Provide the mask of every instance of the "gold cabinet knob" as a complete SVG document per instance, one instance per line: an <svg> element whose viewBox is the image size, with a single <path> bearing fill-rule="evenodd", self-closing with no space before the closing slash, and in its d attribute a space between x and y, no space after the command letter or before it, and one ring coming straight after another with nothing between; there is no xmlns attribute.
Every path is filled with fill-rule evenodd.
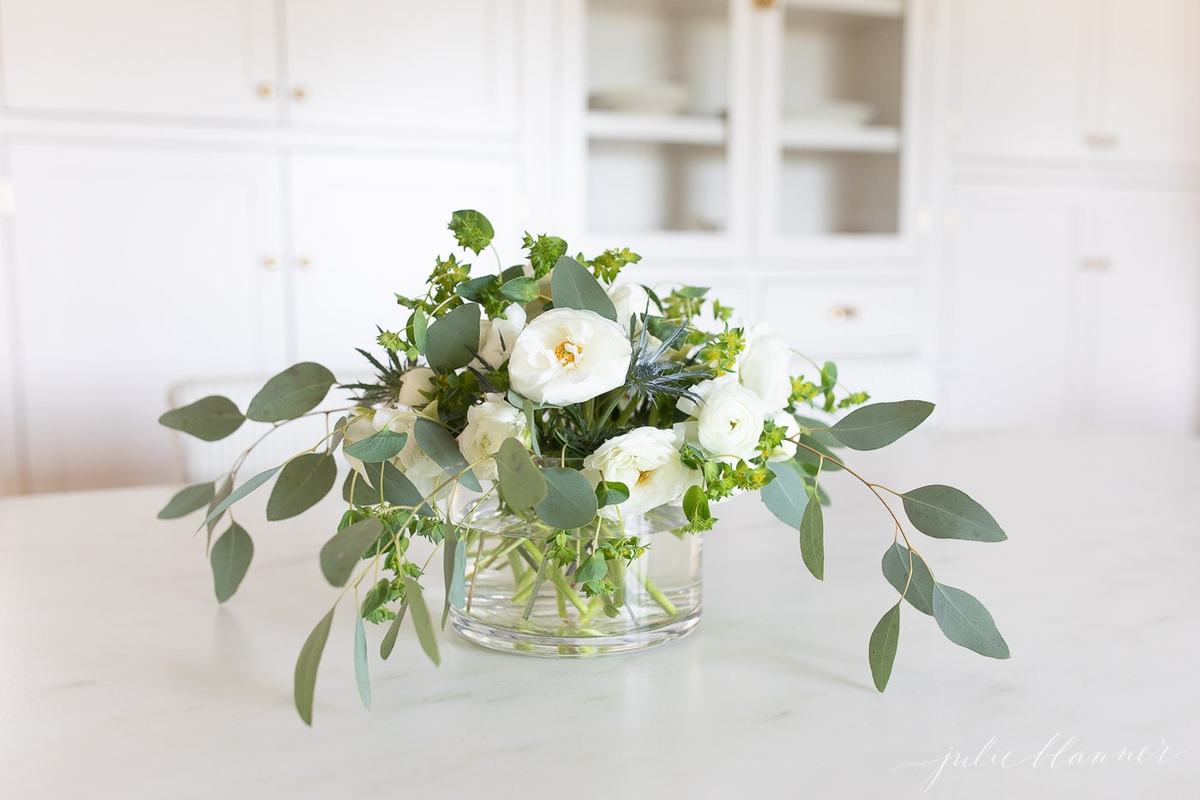
<svg viewBox="0 0 1200 800"><path fill-rule="evenodd" d="M834 305L828 311L828 315L829 319L836 322L847 321L854 318L858 315L858 311L855 307L847 305Z"/></svg>
<svg viewBox="0 0 1200 800"><path fill-rule="evenodd" d="M1098 256L1083 257L1080 261L1080 266L1083 270L1093 272L1108 272L1111 268L1111 260L1107 258Z"/></svg>
<svg viewBox="0 0 1200 800"><path fill-rule="evenodd" d="M258 97L263 100L268 100L274 97L275 93L275 88L273 83L269 81L263 81L258 83L255 90Z"/></svg>
<svg viewBox="0 0 1200 800"><path fill-rule="evenodd" d="M775 5L775 0L754 0L754 6L759 9L772 9Z"/></svg>
<svg viewBox="0 0 1200 800"><path fill-rule="evenodd" d="M299 85L292 87L292 97L294 101L303 102L308 99L308 91L306 87Z"/></svg>
<svg viewBox="0 0 1200 800"><path fill-rule="evenodd" d="M310 268L312 264L312 260L306 256L302 256L297 259L298 266L302 269L306 269Z"/></svg>
<svg viewBox="0 0 1200 800"><path fill-rule="evenodd" d="M262 263L264 268L269 269L273 269L278 266L278 261L276 257L271 255L263 257Z"/></svg>

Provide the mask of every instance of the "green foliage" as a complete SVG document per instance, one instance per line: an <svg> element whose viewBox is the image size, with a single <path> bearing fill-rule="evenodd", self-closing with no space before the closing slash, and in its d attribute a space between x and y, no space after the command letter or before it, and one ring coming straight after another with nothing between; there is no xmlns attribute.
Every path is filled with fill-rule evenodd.
<svg viewBox="0 0 1200 800"><path fill-rule="evenodd" d="M274 422L293 419L311 410L321 403L336 380L333 374L324 366L311 362L303 362L294 365L272 377L250 402L246 416L252 420L262 422Z"/></svg>
<svg viewBox="0 0 1200 800"><path fill-rule="evenodd" d="M609 505L618 505L628 499L630 495L628 486L623 483L601 480L597 484L595 490L598 506L603 507Z"/></svg>
<svg viewBox="0 0 1200 800"><path fill-rule="evenodd" d="M383 531L383 526L379 519L370 516L339 531L322 547L319 558L322 572L330 584L337 587L344 586L349 579L357 562L362 558L368 549L377 542Z"/></svg>
<svg viewBox="0 0 1200 800"><path fill-rule="evenodd" d="M548 485L542 473L534 464L526 448L517 439L509 438L500 447L495 457L498 473L500 495L506 504L515 511L524 511L540 503L548 494Z"/></svg>
<svg viewBox="0 0 1200 800"><path fill-rule="evenodd" d="M523 238L522 246L526 249L535 278L541 278L550 273L558 259L566 254L568 247L567 243L559 237L542 234L534 238L526 231Z"/></svg>
<svg viewBox="0 0 1200 800"><path fill-rule="evenodd" d="M923 401L910 400L897 402L878 403L862 407L840 420L830 428L830 433L843 444L855 450L874 450L890 444L915 428L933 412L934 404Z"/></svg>
<svg viewBox="0 0 1200 800"><path fill-rule="evenodd" d="M185 516L210 504L214 496L214 484L210 482L188 486L176 493L158 513L157 519L173 519Z"/></svg>
<svg viewBox="0 0 1200 800"><path fill-rule="evenodd" d="M229 507L267 482L281 468L277 466L264 471L254 476L236 488L223 500L210 510L204 524L210 524L219 518Z"/></svg>
<svg viewBox="0 0 1200 800"><path fill-rule="evenodd" d="M709 290L705 287L686 286L677 289L673 289L662 302L662 307L665 317L675 322L687 322L701 313L705 296Z"/></svg>
<svg viewBox="0 0 1200 800"><path fill-rule="evenodd" d="M804 510L799 528L799 537L802 560L812 575L819 580L823 580L824 553L823 536L823 515L822 508L819 502L808 502Z"/></svg>
<svg viewBox="0 0 1200 800"><path fill-rule="evenodd" d="M398 333L384 330L380 330L376 342L390 352L405 351L408 346L406 340Z"/></svg>
<svg viewBox="0 0 1200 800"><path fill-rule="evenodd" d="M717 334L697 352L696 359L710 369L715 376L722 375L733 370L735 366L739 355L745 350L746 342L742 328L733 328Z"/></svg>
<svg viewBox="0 0 1200 800"><path fill-rule="evenodd" d="M456 441L443 426L424 418L418 418L414 427L414 433L419 447L452 478L456 478L462 485L479 493L482 488L461 454Z"/></svg>
<svg viewBox="0 0 1200 800"><path fill-rule="evenodd" d="M882 561L882 571L887 581L916 609L927 615L933 615L933 599L934 579L924 560L918 555L912 553L905 547L897 542L885 552ZM910 567L912 572L911 581L909 577Z"/></svg>
<svg viewBox="0 0 1200 800"><path fill-rule="evenodd" d="M229 496L233 487L231 476L226 476L220 483L216 485L216 489L212 497L209 502L206 517L206 547L211 544L211 540L212 534L224 513L218 514L215 518L207 517L208 514L212 514L213 510Z"/></svg>
<svg viewBox="0 0 1200 800"><path fill-rule="evenodd" d="M355 621L354 646L354 664L357 688L361 700L365 708L370 709L372 701L372 694L369 673L366 637L362 617L356 614Z"/></svg>
<svg viewBox="0 0 1200 800"><path fill-rule="evenodd" d="M247 572L252 560L254 549L252 540L246 531L235 522L217 539L210 554L210 562L214 583L214 592L219 603L223 603L234 595Z"/></svg>
<svg viewBox="0 0 1200 800"><path fill-rule="evenodd" d="M870 636L868 652L868 658L874 683L878 691L883 692L890 678L898 645L900 610L900 604L896 603L879 621Z"/></svg>
<svg viewBox="0 0 1200 800"><path fill-rule="evenodd" d="M222 439L236 431L246 419L231 400L223 396L211 395L179 408L171 410L161 415L158 420L160 424L207 441L214 441Z"/></svg>
<svg viewBox="0 0 1200 800"><path fill-rule="evenodd" d="M321 500L333 486L336 480L337 468L333 456L323 453L306 453L293 458L285 464L273 488L267 504L266 515L268 520L281 520L301 514Z"/></svg>
<svg viewBox="0 0 1200 800"><path fill-rule="evenodd" d="M538 298L540 292L538 279L533 278L518 277L505 281L499 288L499 294L503 299L520 304L526 304Z"/></svg>
<svg viewBox="0 0 1200 800"><path fill-rule="evenodd" d="M312 725L312 709L317 672L323 651L328 638L336 608L336 604L320 621L309 635L301 649L295 666L293 695L296 708L302 720L308 725Z"/></svg>
<svg viewBox="0 0 1200 800"><path fill-rule="evenodd" d="M808 504L809 496L806 486L799 472L787 462L771 462L766 466L774 476L773 480L760 491L760 498L770 511L783 523L796 530L800 529L803 516Z"/></svg>
<svg viewBox="0 0 1200 800"><path fill-rule="evenodd" d="M436 665L440 664L440 657L436 637L430 617L419 583L413 577L405 577L404 581L406 601L412 612L413 623L416 630L420 645L430 660Z"/></svg>
<svg viewBox="0 0 1200 800"><path fill-rule="evenodd" d="M380 657L385 660L389 658L396 642L399 630L406 615L408 607L407 601L404 601L400 608L392 620L381 642L380 649Z"/></svg>
<svg viewBox="0 0 1200 800"><path fill-rule="evenodd" d="M1007 536L989 512L966 494L955 488L943 485L929 485L903 493L902 500L906 514L917 529L930 536L937 538L992 542L1005 541Z"/></svg>
<svg viewBox="0 0 1200 800"><path fill-rule="evenodd" d="M480 212L473 210L461 210L453 212L448 227L453 233L459 246L472 251L477 254L490 245L494 235L494 230L489 220Z"/></svg>
<svg viewBox="0 0 1200 800"><path fill-rule="evenodd" d="M590 260L585 259L580 253L576 260L590 267L595 278L609 284L614 282L624 267L630 264L640 262L641 256L626 248L606 250L595 258Z"/></svg>
<svg viewBox="0 0 1200 800"><path fill-rule="evenodd" d="M682 508L688 523L684 530L690 533L696 533L708 531L712 529L716 521L711 514L708 499L702 486L698 485L693 485L686 490L682 502Z"/></svg>
<svg viewBox="0 0 1200 800"><path fill-rule="evenodd" d="M386 605L402 596L402 589L397 588L397 582L387 578L381 578L368 590L360 607L360 616L368 622L377 623L394 618L394 614L387 609Z"/></svg>
<svg viewBox="0 0 1200 800"><path fill-rule="evenodd" d="M599 552L594 552L581 563L575 574L575 581L586 584L598 582L604 579L608 571L607 563L603 554Z"/></svg>
<svg viewBox="0 0 1200 800"><path fill-rule="evenodd" d="M535 506L536 515L544 522L554 528L567 530L577 528L590 523L594 518L598 509L597 498L591 485L583 475L576 470L560 467L546 467L541 470L548 487L547 496Z"/></svg>
<svg viewBox="0 0 1200 800"><path fill-rule="evenodd" d="M480 305L470 303L458 307L433 323L427 331L425 355L430 366L435 370L444 371L454 370L466 366L474 357L479 344L480 332Z"/></svg>
<svg viewBox="0 0 1200 800"><path fill-rule="evenodd" d="M371 464L383 462L395 457L404 449L408 439L408 434L404 432L394 432L387 428L383 428L367 438L351 444L346 445L343 449L345 454L358 459L365 464Z"/></svg>
<svg viewBox="0 0 1200 800"><path fill-rule="evenodd" d="M617 319L615 307L605 291L595 279L580 263L564 255L556 263L551 273L551 295L556 308L569 308L592 311L612 321Z"/></svg>
<svg viewBox="0 0 1200 800"><path fill-rule="evenodd" d="M991 615L979 600L965 591L936 582L933 593L933 613L939 627L947 638L957 644L987 657L1005 659L1010 657L1009 647L998 630Z"/></svg>

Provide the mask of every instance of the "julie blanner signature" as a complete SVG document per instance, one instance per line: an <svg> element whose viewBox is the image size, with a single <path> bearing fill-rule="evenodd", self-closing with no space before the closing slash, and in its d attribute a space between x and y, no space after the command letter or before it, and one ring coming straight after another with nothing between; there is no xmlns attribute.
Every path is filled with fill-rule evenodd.
<svg viewBox="0 0 1200 800"><path fill-rule="evenodd" d="M1110 750L1088 748L1079 743L1077 737L1056 732L1037 751L1019 751L1002 747L997 737L992 737L976 751L961 751L951 747L942 755L927 761L905 763L893 767L893 771L912 768L925 768L924 778L919 788L923 792L929 792L946 772L982 768L1014 769L1019 768L1052 771L1107 765L1126 765L1152 767L1165 765L1187 752L1170 745L1165 738L1156 743Z"/></svg>

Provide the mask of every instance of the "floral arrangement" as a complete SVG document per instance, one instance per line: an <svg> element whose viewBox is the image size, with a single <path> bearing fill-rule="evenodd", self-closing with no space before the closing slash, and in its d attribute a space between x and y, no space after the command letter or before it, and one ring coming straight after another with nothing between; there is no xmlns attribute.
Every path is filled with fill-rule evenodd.
<svg viewBox="0 0 1200 800"><path fill-rule="evenodd" d="M766 325L741 326L730 309L701 287L679 286L660 292L619 278L640 256L624 248L570 258L566 241L553 235L524 236L525 263L474 276L466 259L494 249L492 224L476 210L455 211L448 225L462 251L437 259L422 297L396 296L407 320L400 330L379 329L380 355L360 350L376 371L374 379L342 386L355 394L352 406L318 411L337 379L321 364L300 363L269 379L243 412L229 398L210 396L162 415L161 424L211 442L230 435L248 419L270 425L255 444L289 421L323 414L326 436L278 466L242 481L239 472L254 444L216 481L184 488L159 513L169 519L207 508L203 521L218 602L234 595L252 560L253 540L234 518L234 504L275 477L265 512L270 521L296 516L317 504L337 483L338 449L351 467L341 488L347 511L318 556L324 576L342 592L302 646L295 669L294 703L310 725L316 675L338 603L352 591L356 598L354 661L363 702L371 704L365 621L386 626L378 652L388 659L407 616L426 655L439 662L435 628L421 584L432 557L410 560L409 544L422 539L441 549L446 588L442 611L465 636L512 649L576 655L629 649L638 636L698 617L698 575L673 594L641 566L672 548L689 548L717 522L712 508L733 495L754 490L778 520L798 531L801 560L817 579L823 579L823 511L827 473L844 471L878 499L894 532L881 569L899 596L870 635L868 661L876 688L884 691L895 659L902 603L932 617L950 640L988 657L1007 658L1008 648L985 607L970 594L938 581L909 539L909 528L933 537L992 542L1007 538L989 512L959 490L939 484L898 492L860 476L839 451L886 447L927 419L934 406L918 400L868 404L868 393L843 389L833 363L818 364L801 356ZM484 625L473 605L501 613L501 625ZM699 571L697 551L684 550L690 570ZM790 374L797 359L810 365L804 375ZM213 541L213 534L226 516L229 526ZM621 646L589 647L592 640ZM908 525L892 505L898 499ZM495 575L511 582L499 590Z"/></svg>

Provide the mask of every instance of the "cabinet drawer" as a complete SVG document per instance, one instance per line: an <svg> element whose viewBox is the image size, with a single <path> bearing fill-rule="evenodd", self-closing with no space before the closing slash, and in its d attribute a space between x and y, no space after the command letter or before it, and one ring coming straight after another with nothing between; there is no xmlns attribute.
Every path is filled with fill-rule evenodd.
<svg viewBox="0 0 1200 800"><path fill-rule="evenodd" d="M769 279L763 279L761 307L764 317L800 351L816 359L828 356L902 354L918 350L918 331L919 297L917 287L902 285L844 285L828 284L806 285L772 283Z"/></svg>

